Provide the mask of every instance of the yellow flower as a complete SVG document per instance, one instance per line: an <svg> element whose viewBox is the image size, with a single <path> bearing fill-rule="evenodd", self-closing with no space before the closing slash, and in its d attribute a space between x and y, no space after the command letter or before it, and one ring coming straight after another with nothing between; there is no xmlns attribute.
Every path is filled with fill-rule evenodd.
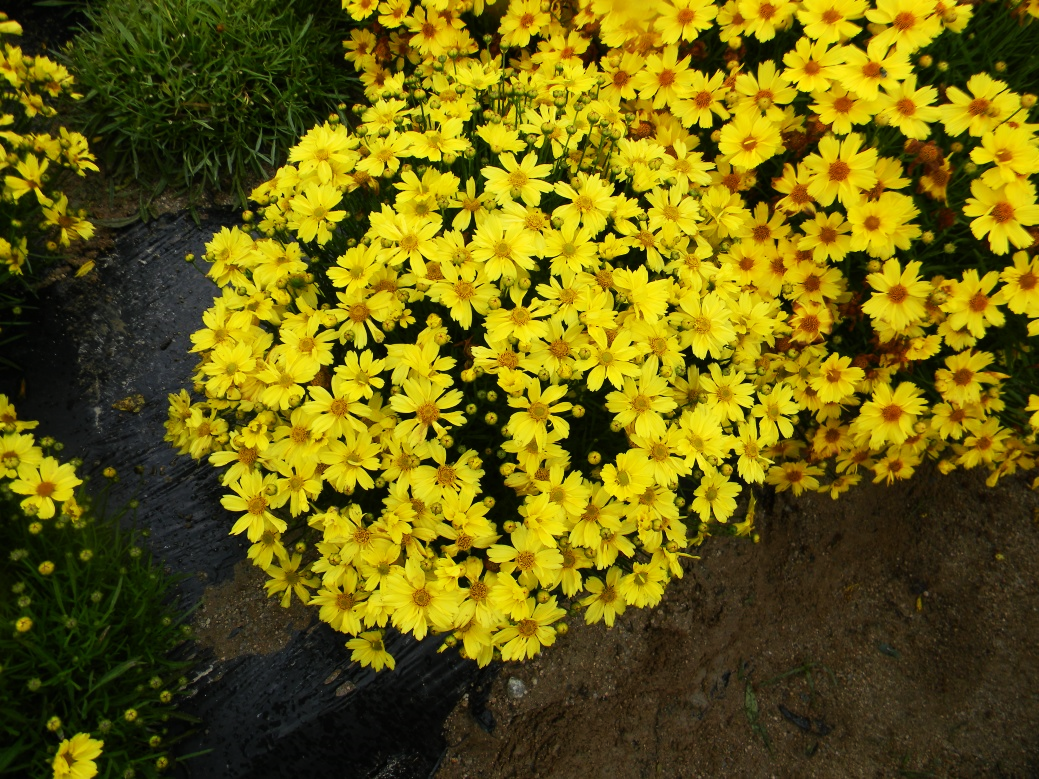
<svg viewBox="0 0 1039 779"><path fill-rule="evenodd" d="M966 421L964 426L968 435L964 438L963 445L957 444L953 447L958 455L956 460L957 464L969 469L983 463L990 464L999 461L1001 453L1006 449L1006 439L1010 436L1011 431L1000 426L998 418L992 417L977 419L971 419Z"/></svg>
<svg viewBox="0 0 1039 779"><path fill-rule="evenodd" d="M702 522L708 522L712 520L725 523L735 511L737 506L735 498L739 495L741 489L740 485L730 480L711 466L707 466L704 470L704 475L695 491L691 507L699 516Z"/></svg>
<svg viewBox="0 0 1039 779"><path fill-rule="evenodd" d="M540 0L517 0L510 3L499 27L499 31L502 36L501 44L503 48L516 47L525 47L529 44L532 35L539 35L543 27L547 26L551 21L550 15L544 11Z"/></svg>
<svg viewBox="0 0 1039 779"><path fill-rule="evenodd" d="M0 437L0 478L16 479L19 467L23 465L39 466L43 459L43 452L41 448L35 445L35 438L30 434L11 433Z"/></svg>
<svg viewBox="0 0 1039 779"><path fill-rule="evenodd" d="M810 466L807 462L799 461L795 462L787 462L774 466L770 469L766 479L767 483L776 486L778 491L792 490L794 495L798 496L807 491L816 491L819 487L818 476L822 475L822 469L816 466Z"/></svg>
<svg viewBox="0 0 1039 779"><path fill-rule="evenodd" d="M1012 243L1017 249L1032 246L1033 236L1023 227L1039 224L1039 207L1036 203L1035 187L1027 181L995 187L988 186L978 178L971 182L971 194L963 208L964 216L975 217L971 223L971 231L977 239L988 236L989 245L995 254L1006 254L1009 250L1008 243Z"/></svg>
<svg viewBox="0 0 1039 779"><path fill-rule="evenodd" d="M289 161L297 163L300 176L305 179L315 175L319 184L341 185L346 173L350 172L360 157L355 150L358 145L357 139L349 134L346 128L341 125L331 126L324 124L311 128L289 152Z"/></svg>
<svg viewBox="0 0 1039 779"><path fill-rule="evenodd" d="M797 16L804 28L804 35L823 44L830 44L854 38L862 29L851 21L862 17L869 6L866 0L804 0L801 8L797 12Z"/></svg>
<svg viewBox="0 0 1039 779"><path fill-rule="evenodd" d="M628 604L618 591L622 570L615 566L611 566L606 574L605 581L595 576L589 577L585 583L585 589L590 594L580 601L581 606L585 608L585 622L589 625L603 620L608 627L613 627L616 617L624 612Z"/></svg>
<svg viewBox="0 0 1039 779"><path fill-rule="evenodd" d="M966 351L945 358L946 368L935 371L935 387L945 400L961 407L980 402L981 398L982 384L991 384L997 382L997 374L984 370L994 361L994 355L987 352Z"/></svg>
<svg viewBox="0 0 1039 779"><path fill-rule="evenodd" d="M1032 132L1024 126L1007 124L998 125L994 132L985 133L981 138L980 145L971 150L970 156L972 161L979 165L992 163L997 167L986 170L982 176L982 181L993 189L1001 184L1010 184L1022 177L1027 177L1039 171L1039 150Z"/></svg>
<svg viewBox="0 0 1039 779"><path fill-rule="evenodd" d="M1025 410L1033 413L1029 420L1029 424L1034 430L1039 430L1039 395L1031 394L1029 397L1028 403Z"/></svg>
<svg viewBox="0 0 1039 779"><path fill-rule="evenodd" d="M685 456L687 465L695 465L704 469L708 468L711 457L721 459L725 457L730 447L729 438L723 434L721 425L725 420L725 412L716 405L698 404L692 408L686 408L678 424L682 436L677 439L677 451Z"/></svg>
<svg viewBox="0 0 1039 779"><path fill-rule="evenodd" d="M754 168L775 155L781 147L782 143L779 129L775 123L755 110L745 109L740 111L722 128L718 147L720 152L727 157L730 164L742 168Z"/></svg>
<svg viewBox="0 0 1039 779"><path fill-rule="evenodd" d="M671 3L662 5L659 9L660 15L655 22L655 26L660 33L662 44L674 44L681 40L688 42L695 40L700 32L710 29L717 14L717 7L708 0L675 0Z"/></svg>
<svg viewBox="0 0 1039 779"><path fill-rule="evenodd" d="M874 37L885 45L893 44L896 50L911 52L926 46L943 31L941 16L936 11L935 0L876 0L875 9L868 10L865 15L870 22L879 25L887 25Z"/></svg>
<svg viewBox="0 0 1039 779"><path fill-rule="evenodd" d="M579 172L577 176L577 189L565 182L556 182L555 193L570 200L567 204L562 205L553 210L552 216L561 218L566 226L583 225L590 230L593 237L598 235L606 227L607 217L613 208L613 185L596 175Z"/></svg>
<svg viewBox="0 0 1039 779"><path fill-rule="evenodd" d="M380 630L362 632L360 636L346 642L346 648L352 650L351 660L359 663L364 667L371 667L380 672L386 666L392 671L395 667L395 660L386 649L384 641L384 632Z"/></svg>
<svg viewBox="0 0 1039 779"><path fill-rule="evenodd" d="M614 464L603 465L601 472L601 477L603 485L608 494L619 500L628 500L642 494L653 482L653 472L648 461L639 456L636 450L618 453Z"/></svg>
<svg viewBox="0 0 1039 779"><path fill-rule="evenodd" d="M33 154L28 154L14 165L14 169L19 175L5 175L6 190L16 202L28 192L34 192L40 205L51 206L53 202L43 191L43 178L50 163L45 158L41 164L39 159Z"/></svg>
<svg viewBox="0 0 1039 779"><path fill-rule="evenodd" d="M331 232L335 225L345 217L346 210L332 210L342 199L342 192L329 185L317 184L307 184L302 193L291 199L291 214L288 219L288 227L297 232L300 240L308 242L316 239L318 245L322 246L331 239Z"/></svg>
<svg viewBox="0 0 1039 779"><path fill-rule="evenodd" d="M105 742L92 739L88 733L77 733L70 739L63 740L60 744L52 765L54 773L54 779L91 779L99 773L95 761L101 754Z"/></svg>
<svg viewBox="0 0 1039 779"><path fill-rule="evenodd" d="M885 322L897 331L904 331L927 317L925 305L933 287L930 283L919 278L920 262L914 261L908 263L904 271L896 259L888 259L884 264L882 272L868 274L867 281L874 291L870 298L862 307L863 312L875 319Z"/></svg>
<svg viewBox="0 0 1039 779"><path fill-rule="evenodd" d="M854 251L865 250L870 256L885 259L893 256L896 248L904 250L909 248L912 240L922 234L919 226L909 221L920 214L911 197L897 192L885 192L876 200L862 199L847 206L848 223L851 227L851 239L850 248Z"/></svg>
<svg viewBox="0 0 1039 779"><path fill-rule="evenodd" d="M567 384L561 384L544 388L537 377L528 377L526 395L515 395L508 398L508 405L522 410L512 414L506 427L509 434L522 446L533 439L539 448L543 448L547 445L549 423L551 423L553 431L565 437L569 434L570 424L560 415L574 408L570 402L559 402L567 393Z"/></svg>
<svg viewBox="0 0 1039 779"><path fill-rule="evenodd" d="M668 576L668 570L659 564L659 558L655 558L648 563L632 562L632 572L622 577L617 586L617 591L627 604L639 608L655 606L660 602Z"/></svg>
<svg viewBox="0 0 1039 779"><path fill-rule="evenodd" d="M58 242L63 246L69 246L72 240L89 240L94 234L94 229L92 224L86 220L69 214L67 210L68 202L66 194L61 194L59 198L49 206L44 205L43 210L45 224L56 226L59 230L59 237Z"/></svg>
<svg viewBox="0 0 1039 779"><path fill-rule="evenodd" d="M922 396L922 391L911 382L902 382L894 390L887 384L877 385L871 399L862 405L859 415L852 423L852 433L857 441L868 442L872 449L877 450L886 444L901 444L908 438L917 419L927 409L927 402Z"/></svg>
<svg viewBox="0 0 1039 779"><path fill-rule="evenodd" d="M813 92L814 101L809 108L818 114L821 122L830 126L831 131L836 135L846 135L852 132L854 126L868 124L872 119L872 103L845 89L836 79L828 89Z"/></svg>
<svg viewBox="0 0 1039 779"><path fill-rule="evenodd" d="M21 35L23 31L21 25L17 22L13 20L9 20L5 14L0 14L0 34Z"/></svg>
<svg viewBox="0 0 1039 779"><path fill-rule="evenodd" d="M645 66L635 74L632 84L642 100L652 100L653 109L661 109L678 99L691 83L691 72L688 66L689 56L678 59L679 50L677 46L670 45L664 47L662 55L652 53L647 56Z"/></svg>
<svg viewBox="0 0 1039 779"><path fill-rule="evenodd" d="M874 170L877 163L877 151L871 147L862 150L863 136L853 133L842 141L828 136L819 141L819 154L809 155L804 161L804 166L814 174L808 186L808 193L824 206L830 206L836 198L843 205L855 204L859 199L861 191L871 189L877 181Z"/></svg>
<svg viewBox="0 0 1039 779"><path fill-rule="evenodd" d="M19 478L10 484L10 488L14 493L27 496L21 502L21 507L31 511L40 519L49 519L56 514L55 502L64 502L73 497L75 488L83 483L76 475L74 467L69 463L60 464L53 457L45 457L38 467L30 463L25 463L20 466L18 472Z"/></svg>
<svg viewBox="0 0 1039 779"><path fill-rule="evenodd" d="M888 124L897 128L909 139L925 139L930 133L930 124L936 122L940 115L939 108L933 105L938 96L937 90L930 86L916 87L916 78L915 74L908 77L894 88L886 91L877 98L875 106L878 118L883 118Z"/></svg>
<svg viewBox="0 0 1039 779"><path fill-rule="evenodd" d="M555 640L558 631L552 625L566 616L566 611L557 605L556 599L553 595L547 602L535 604L533 597L527 600L527 615L516 623L497 632L493 638L494 644L501 646L502 660L509 661L531 659L545 646L551 646Z"/></svg>
<svg viewBox="0 0 1039 779"><path fill-rule="evenodd" d="M445 391L441 388L435 386L426 378L420 376L417 380L405 379L402 385L403 393L390 397L390 406L396 413L415 414L413 418L406 419L396 426L394 433L395 438L409 441L414 447L424 442L431 428L438 437L448 431L444 425L460 426L465 423L465 416L459 411L450 412L446 411L458 405L463 397L463 393L455 389Z"/></svg>
<svg viewBox="0 0 1039 779"><path fill-rule="evenodd" d="M552 170L552 166L548 164L537 165L537 155L532 152L526 155L519 164L512 153L501 154L499 159L504 169L488 166L481 169L481 173L487 181L486 191L494 195L499 204L512 200L521 199L527 206L536 206L540 204L542 194L553 191L553 185L543 180Z"/></svg>
<svg viewBox="0 0 1039 779"><path fill-rule="evenodd" d="M912 68L907 52L902 52L875 37L867 44L866 52L851 44L841 48L845 63L834 67L833 75L844 87L864 100L873 101L880 95L880 89L893 90L897 83L911 76Z"/></svg>
<svg viewBox="0 0 1039 779"><path fill-rule="evenodd" d="M1026 252L1020 251L1013 255L1013 265L1007 267L1001 272L1000 277L1004 284L1001 291L1006 299L1008 307L1014 313L1026 315L1033 318L1039 315L1039 258L1030 258Z"/></svg>
<svg viewBox="0 0 1039 779"><path fill-rule="evenodd" d="M810 94L814 92L827 90L833 77L833 67L841 63L842 59L838 49L830 48L826 42L813 41L807 37L799 39L794 49L789 50L783 57L783 62L787 67L782 74L786 79L794 84L798 91Z"/></svg>
<svg viewBox="0 0 1039 779"><path fill-rule="evenodd" d="M987 73L979 73L971 77L967 83L968 94L954 86L947 87L946 96L950 102L940 107L941 117L947 133L951 136L957 136L966 131L972 136L980 137L992 131L1020 109L1019 99L1009 89L1007 83L991 78Z"/></svg>
<svg viewBox="0 0 1039 779"><path fill-rule="evenodd" d="M361 609L357 607L367 599L368 593L364 591L356 592L356 575L351 571L348 581L352 579L352 583L338 584L322 588L310 599L309 605L320 606L319 619L327 623L335 630L352 635L356 635L362 632Z"/></svg>
<svg viewBox="0 0 1039 779"><path fill-rule="evenodd" d="M896 480L905 480L912 476L915 471L915 467L920 464L920 456L913 451L911 447L904 446L902 447L891 447L883 458L876 462L873 466L874 477L873 482L878 484L882 481L889 485Z"/></svg>
<svg viewBox="0 0 1039 779"><path fill-rule="evenodd" d="M684 89L680 93L681 99L672 104L671 111L686 127L698 126L705 129L713 126L716 116L724 121L731 117L724 101L729 89L725 86L726 76L721 70L709 77L701 71L695 70Z"/></svg>
<svg viewBox="0 0 1039 779"><path fill-rule="evenodd" d="M392 612L392 624L403 632L412 632L418 640L424 638L431 627L440 633L451 628L462 597L457 587L452 589L435 579L429 578L414 557L408 559L403 569L397 568L380 588L385 604Z"/></svg>
<svg viewBox="0 0 1039 779"><path fill-rule="evenodd" d="M489 283L504 278L514 281L518 279L521 273L536 269L536 262L533 257L536 249L535 239L522 223L505 224L497 212L491 212L478 227L473 238L471 249L473 259L483 264L483 270Z"/></svg>
<svg viewBox="0 0 1039 779"><path fill-rule="evenodd" d="M861 368L853 367L851 358L833 353L823 362L819 366L817 375L812 376L809 380L809 384L818 394L820 400L824 403L840 403L853 394L856 386L864 377L864 372Z"/></svg>
<svg viewBox="0 0 1039 779"><path fill-rule="evenodd" d="M636 435L646 438L652 437L661 438L667 434L667 425L663 415L675 409L677 405L673 399L666 394L668 384L666 379L657 374L654 365L646 364L641 370L637 382L628 377L624 379L622 390L611 392L606 396L606 409L614 414L616 422L626 428L632 427Z"/></svg>
<svg viewBox="0 0 1039 779"><path fill-rule="evenodd" d="M221 498L221 505L231 512L247 512L236 521L230 532L233 536L246 531L249 540L254 543L259 541L265 531L272 529L281 534L288 528L285 521L278 518L270 512L269 490L275 491L276 476L272 474L264 476L257 472L247 472L235 483L230 485L236 495L226 495Z"/></svg>
<svg viewBox="0 0 1039 779"><path fill-rule="evenodd" d="M703 359L709 354L712 359L721 359L722 349L737 339L732 324L732 316L730 307L722 297L715 292L710 292L702 296L698 292L684 294L680 302L681 309L687 314L688 329L683 333L683 346L690 345L696 358Z"/></svg>
<svg viewBox="0 0 1039 779"><path fill-rule="evenodd" d="M758 437L756 422L752 419L748 419L745 423L740 424L738 434L735 438L733 449L738 456L737 467L739 476L747 482L752 483L762 483L765 478L765 468L772 464L772 460L763 456L762 451L763 446Z"/></svg>
<svg viewBox="0 0 1039 779"><path fill-rule="evenodd" d="M280 559L281 566L275 565L270 566L266 571L271 578L265 584L265 588L269 597L281 591L280 605L284 608L288 608L293 594L305 605L310 601L310 588L317 588L319 584L318 579L304 576L309 567L304 565L304 572L299 571L302 560L300 554L294 554L291 559L285 558Z"/></svg>
<svg viewBox="0 0 1039 779"><path fill-rule="evenodd" d="M774 444L782 438L790 438L793 434L793 426L787 417L797 413L799 409L798 404L794 401L792 388L785 382L779 382L772 385L768 393L758 392L758 404L753 407L753 415L760 418L760 433L763 445L769 445Z"/></svg>
<svg viewBox="0 0 1039 779"><path fill-rule="evenodd" d="M953 293L942 306L942 310L949 314L947 325L954 330L966 329L974 338L981 338L989 327L1001 327L1005 321L1005 315L998 307L1006 302L1002 290L998 290L995 294L990 294L999 277L998 271L991 271L980 278L977 270L969 269L963 273L962 281L956 283Z"/></svg>

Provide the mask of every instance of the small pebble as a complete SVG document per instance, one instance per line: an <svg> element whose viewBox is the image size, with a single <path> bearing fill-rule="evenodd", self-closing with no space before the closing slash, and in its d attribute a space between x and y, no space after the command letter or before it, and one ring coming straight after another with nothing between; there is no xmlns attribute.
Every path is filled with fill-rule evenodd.
<svg viewBox="0 0 1039 779"><path fill-rule="evenodd" d="M342 697L348 695L356 689L356 685L350 681L346 681L337 687L334 694L337 697Z"/></svg>
<svg viewBox="0 0 1039 779"><path fill-rule="evenodd" d="M527 692L527 687L523 681L515 677L510 677L507 684L507 690L510 697L514 699L521 699Z"/></svg>

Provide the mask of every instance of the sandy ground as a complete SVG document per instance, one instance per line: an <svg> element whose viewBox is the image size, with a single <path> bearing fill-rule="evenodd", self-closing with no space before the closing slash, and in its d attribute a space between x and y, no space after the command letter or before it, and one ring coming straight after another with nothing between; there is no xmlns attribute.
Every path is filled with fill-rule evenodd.
<svg viewBox="0 0 1039 779"><path fill-rule="evenodd" d="M823 495L793 500L781 495L759 515L760 545L736 538L712 538L683 580L674 582L658 610L628 612L612 630L578 623L555 647L528 665L507 665L485 694L475 691L456 708L445 728L450 747L437 778L509 777L1039 777L1039 607L1039 499L1021 478L987 489L980 474L921 473L915 481L888 488L867 486L836 502ZM510 677L522 681L528 692L517 699L507 692Z"/></svg>

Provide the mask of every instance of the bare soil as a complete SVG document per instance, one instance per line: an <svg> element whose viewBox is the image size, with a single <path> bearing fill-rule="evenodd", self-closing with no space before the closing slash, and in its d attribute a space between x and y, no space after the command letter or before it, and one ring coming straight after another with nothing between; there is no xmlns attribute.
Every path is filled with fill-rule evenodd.
<svg viewBox="0 0 1039 779"><path fill-rule="evenodd" d="M288 646L295 634L309 626L313 612L294 598L288 609L280 607L280 598L268 598L264 588L267 577L248 560L242 560L234 566L234 578L207 588L192 622L194 635L201 647L212 650L215 659L221 661L252 654L269 655Z"/></svg>
<svg viewBox="0 0 1039 779"><path fill-rule="evenodd" d="M946 476L925 472L906 484L863 487L835 502L818 494L795 499L782 494L758 516L759 544L736 538L711 538L683 579L672 583L660 608L627 612L612 630L575 619L570 633L532 663L507 665L491 686L489 701L474 693L460 703L444 728L450 747L437 779L537 777L1039 777L1039 594L1039 498L1024 479L1010 479L989 490L979 472ZM517 699L507 691L510 678L521 680L528 691ZM496 723L489 733L485 705Z"/></svg>

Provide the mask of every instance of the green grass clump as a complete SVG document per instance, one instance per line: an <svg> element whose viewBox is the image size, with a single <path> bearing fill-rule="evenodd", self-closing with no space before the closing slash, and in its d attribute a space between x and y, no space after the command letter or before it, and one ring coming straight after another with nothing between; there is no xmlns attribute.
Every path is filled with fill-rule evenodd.
<svg viewBox="0 0 1039 779"><path fill-rule="evenodd" d="M175 710L176 699L186 685L187 662L171 659L169 653L186 638L185 614L170 604L172 582L141 545L140 533L120 530L120 512L106 512L104 489L92 500L77 490L76 462L58 464L59 443L32 435L33 422L22 422L5 396L0 395L0 544L4 557L0 565L0 776L65 777L71 765L73 777L100 777L153 776L171 766L170 746L187 732L174 721L189 719ZM106 469L105 478L115 480L114 469Z"/></svg>
<svg viewBox="0 0 1039 779"><path fill-rule="evenodd" d="M244 181L278 162L303 131L349 96L356 81L342 64L344 25L338 5L319 0L109 0L87 10L88 28L76 37L68 56L87 97L83 102L90 134L100 134L109 170L189 188L192 193L204 188L234 192L244 204Z"/></svg>

